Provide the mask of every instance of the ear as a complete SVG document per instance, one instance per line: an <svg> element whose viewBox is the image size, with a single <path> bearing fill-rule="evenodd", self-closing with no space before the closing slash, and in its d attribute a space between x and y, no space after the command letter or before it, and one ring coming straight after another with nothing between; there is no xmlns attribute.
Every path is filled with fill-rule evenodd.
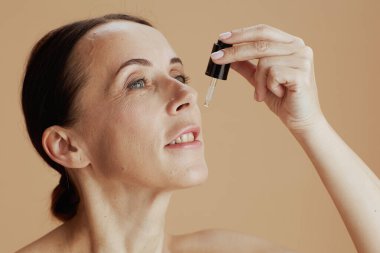
<svg viewBox="0 0 380 253"><path fill-rule="evenodd" d="M54 161L60 164L66 168L83 168L89 165L90 162L85 153L83 149L78 145L78 141L75 140L74 135L67 129L63 128L59 126L52 126L44 130L42 138L42 144L45 151L50 158Z"/></svg>

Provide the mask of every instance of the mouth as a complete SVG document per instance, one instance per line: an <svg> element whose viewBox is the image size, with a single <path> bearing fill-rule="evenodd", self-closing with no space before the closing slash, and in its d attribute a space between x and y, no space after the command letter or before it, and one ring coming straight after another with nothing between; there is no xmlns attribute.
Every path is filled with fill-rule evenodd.
<svg viewBox="0 0 380 253"><path fill-rule="evenodd" d="M198 139L198 137L200 133L200 127L196 126L191 126L185 128L178 132L180 132L180 133L176 135L177 136L171 140L166 146L172 146L170 147L177 146L185 146L189 144L200 143L200 142Z"/></svg>

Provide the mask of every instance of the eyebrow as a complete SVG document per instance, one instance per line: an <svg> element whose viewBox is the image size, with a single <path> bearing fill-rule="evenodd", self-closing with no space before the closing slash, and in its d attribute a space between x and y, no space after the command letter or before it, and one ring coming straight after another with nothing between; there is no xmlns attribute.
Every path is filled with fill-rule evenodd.
<svg viewBox="0 0 380 253"><path fill-rule="evenodd" d="M150 66L152 66L152 64L149 60L141 58L133 58L135 59L131 59L121 64L121 65L116 72L114 76L116 77L122 69L128 66L133 65ZM178 63L182 65L183 65L182 61L181 59L177 57L174 57L170 59L170 64L174 64Z"/></svg>

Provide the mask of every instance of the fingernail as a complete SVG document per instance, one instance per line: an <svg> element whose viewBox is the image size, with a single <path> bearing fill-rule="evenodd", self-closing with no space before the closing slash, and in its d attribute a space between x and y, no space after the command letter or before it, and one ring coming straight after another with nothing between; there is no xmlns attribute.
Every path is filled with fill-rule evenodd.
<svg viewBox="0 0 380 253"><path fill-rule="evenodd" d="M221 33L219 36L219 39L223 39L221 40L226 39L227 39L231 37L232 33L230 32L223 32L225 33Z"/></svg>
<svg viewBox="0 0 380 253"><path fill-rule="evenodd" d="M219 51L212 53L211 56L212 59L218 59L222 58L224 54L223 50L219 50Z"/></svg>

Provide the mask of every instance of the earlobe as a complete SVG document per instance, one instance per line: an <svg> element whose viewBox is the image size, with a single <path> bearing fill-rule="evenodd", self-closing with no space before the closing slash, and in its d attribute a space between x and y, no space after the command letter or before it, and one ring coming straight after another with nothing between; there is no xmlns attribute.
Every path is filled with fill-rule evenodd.
<svg viewBox="0 0 380 253"><path fill-rule="evenodd" d="M84 153L68 130L63 128L59 126L52 126L44 130L42 138L42 144L47 155L54 161L67 168L81 168L85 167L89 165L89 161L87 157Z"/></svg>

